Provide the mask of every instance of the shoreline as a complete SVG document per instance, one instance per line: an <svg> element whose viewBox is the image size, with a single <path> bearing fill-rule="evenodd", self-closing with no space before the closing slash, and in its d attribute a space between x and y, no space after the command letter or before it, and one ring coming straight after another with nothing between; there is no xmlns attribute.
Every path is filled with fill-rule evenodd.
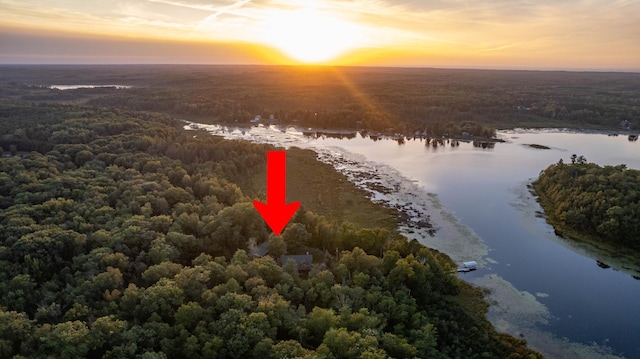
<svg viewBox="0 0 640 359"><path fill-rule="evenodd" d="M385 164L369 160L363 156L349 152L341 148L311 145L312 140L298 137L299 142L294 144L291 138L275 139L267 133L262 133L252 136L245 132L229 131L218 125L205 125L190 122L189 126L195 126L194 129L214 130L217 126L223 133L212 133L228 139L241 139L283 147L296 147L316 152L318 160L331 166L346 177L359 188L367 192L372 202L397 210L400 216L399 220L398 231L410 240L415 239L423 245L446 254L457 264L471 260L477 261L480 269L485 264L483 257L487 256L489 249L479 236L470 228L460 223L456 216L446 210L435 193L430 193L413 181L405 177L395 169ZM271 131L263 126L262 130Z"/></svg>
<svg viewBox="0 0 640 359"><path fill-rule="evenodd" d="M517 294L503 291L496 293L488 293L487 300L493 301L486 316L499 330L504 329L521 332L531 347L549 357L556 358L598 358L611 359L624 357L613 354L612 349L595 343L587 344L572 342L564 338L560 338L549 332L540 329L540 325L544 326L551 320L555 319L545 306L536 299L546 297L546 293L531 293L524 291ZM529 187L532 179L528 179L516 187L509 189L513 196L510 205L520 212L523 220L527 223L527 227L549 240L555 242L596 261L584 248L570 246L566 239L559 238L554 234L553 227L543 218L539 214L543 209ZM517 320L500 320L501 315L507 317L515 315L507 312L511 309L509 303L520 300L524 302L528 302L532 304L528 312L529 318L517 326L510 326ZM544 221L544 226L551 229L546 231L540 227L541 221ZM501 282L501 278L492 278L486 280ZM484 279L475 284L483 286Z"/></svg>
<svg viewBox="0 0 640 359"><path fill-rule="evenodd" d="M530 128L516 127L512 128L498 129L497 132L500 133L515 134L534 133L567 133L590 134L613 135L620 135L625 136L632 135L636 135L640 133L640 130L618 130L596 129L580 129L564 127L552 127Z"/></svg>
<svg viewBox="0 0 640 359"><path fill-rule="evenodd" d="M531 201L535 201L535 203L530 203L528 207L537 207L535 216L543 220L552 230L544 233L545 237L565 247L586 257L593 259L597 265L604 269L610 269L628 274L637 280L640 280L640 263L637 258L640 252L634 248L628 248L620 246L616 247L615 243L600 242L595 239L588 236L572 236L572 229L568 228L564 228L550 220L544 211L539 195L535 192L531 180L527 183L532 187L527 187L531 196Z"/></svg>
<svg viewBox="0 0 640 359"><path fill-rule="evenodd" d="M336 147L330 147L314 144L312 139L306 138L300 134L294 135L263 127L253 133L223 130L219 133L211 133L230 139L241 139L253 142L266 143L285 148L296 147L312 150L317 153L319 161L330 164L335 170L343 174L358 187L370 193L373 202L389 207L402 209L409 219L426 217L434 228L414 228L410 220L401 220L398 226L398 232L410 240L415 239L424 245L447 255L457 264L470 260L477 260L479 270L492 261L488 256L490 250L484 241L470 228L461 223L454 213L448 211L439 200L437 194L428 191L390 166L369 160L364 156ZM537 300L536 295L525 291L521 291L495 273L488 273L480 277L463 280L485 291L485 300L490 304L486 317L497 331L527 340L529 347L549 357L558 358L621 358L612 354L609 348L568 341L540 328L545 325L553 318L547 307ZM205 127L223 129L218 125L195 125Z"/></svg>
<svg viewBox="0 0 640 359"><path fill-rule="evenodd" d="M470 135L466 136L460 135L453 136L449 135L445 136L433 136L422 134L395 132L391 130L380 131L362 128L358 129L334 128L330 129L313 127L307 127L295 124L266 123L266 122L253 123L249 122L237 123L219 123L211 124L195 122L191 120L179 119L185 122L208 126L218 126L222 128L247 130L258 127L265 128L273 128L282 132L293 129L307 137L319 138L325 136L331 137L336 136L351 138L359 135L363 137L369 136L372 141L383 140L410 140L419 138L433 140L451 140L465 142L471 142L475 141L479 142L494 143L507 142L499 137L486 137Z"/></svg>

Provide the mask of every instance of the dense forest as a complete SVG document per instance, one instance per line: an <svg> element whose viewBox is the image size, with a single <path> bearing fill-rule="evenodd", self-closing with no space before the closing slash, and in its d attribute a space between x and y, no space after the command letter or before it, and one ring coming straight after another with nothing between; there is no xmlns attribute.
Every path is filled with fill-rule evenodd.
<svg viewBox="0 0 640 359"><path fill-rule="evenodd" d="M280 237L273 236L250 202L264 193L254 187L256 177L263 181L266 153L272 147L227 140L182 129L182 123L166 115L106 107L82 107L78 105L10 103L7 96L0 105L0 138L3 150L0 163L0 358L177 358L538 358L520 339L496 333L484 317L486 306L478 292L459 280L448 257L398 235L391 227L367 227L312 212L313 202L299 211ZM280 254L312 254L311 270L301 272L295 261L280 262ZM267 246L268 255L256 254L256 248ZM99 101L122 101L119 94ZM313 190L333 192L333 186ZM132 102L142 98L132 93Z"/></svg>
<svg viewBox="0 0 640 359"><path fill-rule="evenodd" d="M464 132L474 136L492 137L496 128L531 127L560 127L606 129L619 131L640 129L640 98L636 95L640 90L640 74L621 73L512 71L394 68L247 66L6 66L2 68L6 83L0 83L0 96L31 102L63 102L161 112L209 123L247 123L259 114L265 122L273 116L272 122L320 128L364 129L387 132L408 134L426 130L431 136L458 136ZM99 88L62 91L45 87L56 84L85 84L130 85L131 89Z"/></svg>
<svg viewBox="0 0 640 359"><path fill-rule="evenodd" d="M580 236L622 245L631 248L640 249L640 182L640 171L629 169L624 165L601 167L595 164L587 162L586 158L573 154L570 163L559 162L548 167L533 184L550 222L559 228L561 232L574 233Z"/></svg>

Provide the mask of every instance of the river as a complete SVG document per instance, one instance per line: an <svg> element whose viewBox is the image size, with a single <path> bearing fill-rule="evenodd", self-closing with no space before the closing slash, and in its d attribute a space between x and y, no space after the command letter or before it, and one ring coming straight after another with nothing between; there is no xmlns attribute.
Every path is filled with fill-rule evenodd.
<svg viewBox="0 0 640 359"><path fill-rule="evenodd" d="M613 358L617 357L640 358L640 260L606 252L557 237L541 215L539 206L527 186L543 169L562 158L566 163L574 153L601 165L626 164L628 168L640 169L640 144L622 136L554 130L536 131L517 130L499 132L498 137L506 141L492 146L475 146L470 142L460 142L457 147L447 143L435 147L420 139L400 141L385 139L374 141L365 135L357 134L348 139L325 134L315 137L304 136L301 131L292 127L258 126L240 129L206 125L192 124L186 127L204 128L213 134L288 147L293 146L315 150L321 160L332 164L357 184L370 190L373 200L384 201L398 208L414 219L401 228L403 233L447 254L455 261L475 260L479 262L479 270L461 275L463 279L485 289L491 306L487 316L497 329L527 340L530 347L552 358ZM411 224L427 215L437 229L433 236ZM534 149L527 144L541 144L550 149ZM380 183L391 190L382 194L378 190Z"/></svg>

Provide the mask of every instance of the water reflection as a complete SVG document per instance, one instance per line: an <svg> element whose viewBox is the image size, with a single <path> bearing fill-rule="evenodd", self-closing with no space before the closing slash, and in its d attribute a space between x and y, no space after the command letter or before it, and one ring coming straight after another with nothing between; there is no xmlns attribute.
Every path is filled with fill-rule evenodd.
<svg viewBox="0 0 640 359"><path fill-rule="evenodd" d="M473 146L475 147L479 147L485 149L493 149L495 146L495 142L479 141L473 141Z"/></svg>
<svg viewBox="0 0 640 359"><path fill-rule="evenodd" d="M426 146L430 146L434 148L447 145L453 147L458 147L461 142L472 143L474 147L485 149L493 149L496 143L505 141L498 139L476 139L468 135L463 138L449 137L439 136L441 137L430 137L424 132L420 133L419 130L415 135L409 136L398 133L392 134L385 134L377 132L372 132L364 130L359 131L317 130L301 130L302 135L308 138L315 139L330 139L349 140L359 138L364 139L368 139L374 142L381 141L394 141L399 145L403 145L408 141L424 141ZM286 132L286 129L282 128L280 132ZM255 127L260 127L260 124Z"/></svg>
<svg viewBox="0 0 640 359"><path fill-rule="evenodd" d="M408 177L416 179L429 191L436 192L448 209L481 236L491 250L489 265L465 279L478 284L492 281L483 279L488 275L498 275L524 293L535 293L534 298L548 307L551 314L548 324L539 324L558 337L586 344L597 343L598 348L609 347L615 352L631 357L640 357L640 322L629 318L640 318L640 306L636 305L640 294L638 258L623 251L610 251L558 237L547 223L535 200L523 184L538 176L540 171L561 158L567 161L573 153L585 156L589 161L604 165L626 163L628 168L640 169L637 143L622 136L616 137L592 133L511 131L499 133L505 143L474 140L451 145L453 139L431 138L406 142L404 146L390 146L388 141L377 142L376 146L371 146L364 137L350 140L324 139L318 144L340 147L392 166ZM507 313L495 313L494 319L503 323L516 310L513 303L502 307L497 311L509 308ZM522 186L522 203L514 207L512 189ZM510 323L511 328L522 328L526 323Z"/></svg>

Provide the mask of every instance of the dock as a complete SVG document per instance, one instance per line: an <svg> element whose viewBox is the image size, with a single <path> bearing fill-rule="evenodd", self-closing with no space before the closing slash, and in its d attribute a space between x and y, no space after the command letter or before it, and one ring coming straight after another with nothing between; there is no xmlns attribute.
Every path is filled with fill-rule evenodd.
<svg viewBox="0 0 640 359"><path fill-rule="evenodd" d="M475 261L470 261L468 262L463 262L463 265L457 269L457 272L462 272L464 273L473 271L477 270L477 262Z"/></svg>

